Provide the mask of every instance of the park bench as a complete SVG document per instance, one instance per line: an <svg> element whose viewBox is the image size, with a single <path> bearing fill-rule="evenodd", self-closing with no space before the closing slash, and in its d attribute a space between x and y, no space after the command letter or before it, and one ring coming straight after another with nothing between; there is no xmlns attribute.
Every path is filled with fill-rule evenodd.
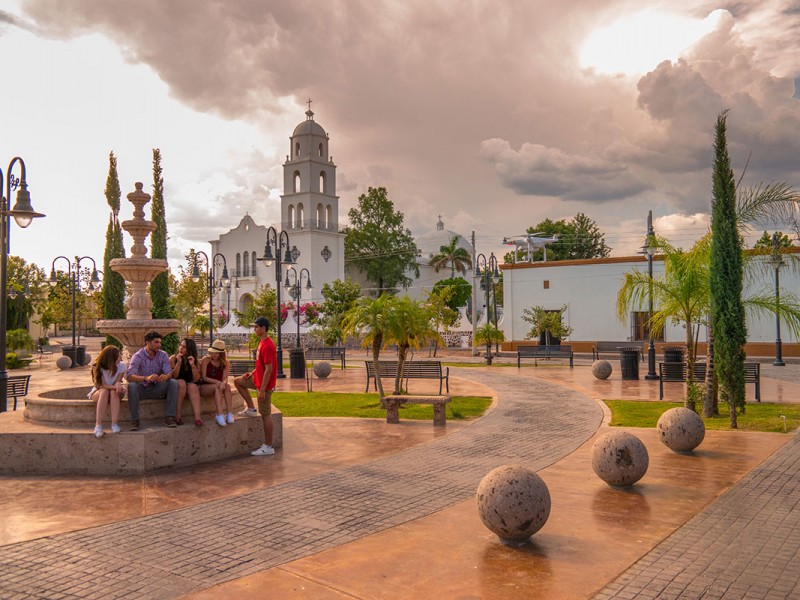
<svg viewBox="0 0 800 600"><path fill-rule="evenodd" d="M611 353L617 355L621 349L629 349L633 347L633 343L628 341L597 341L592 349L592 361L600 359L601 354L607 354ZM644 362L644 355L642 349L639 349L640 359Z"/></svg>
<svg viewBox="0 0 800 600"><path fill-rule="evenodd" d="M449 393L449 367L445 367L444 372L440 361L412 361L404 363L403 373L402 375L403 379L433 379L439 381L439 394L441 394L443 381L445 383L447 392ZM394 379L397 375L398 361L379 361L379 371L382 378ZM365 361L367 373L367 379L365 393L368 392L371 378L377 391L377 383L375 379L375 370L373 361Z"/></svg>
<svg viewBox="0 0 800 600"><path fill-rule="evenodd" d="M406 395L390 395L384 397L382 401L387 411L387 423L394 424L399 423L399 408L404 404L432 404L434 409L434 413L433 426L445 426L446 422L446 404L451 401L451 396L447 395L414 396Z"/></svg>
<svg viewBox="0 0 800 600"><path fill-rule="evenodd" d="M570 368L573 368L573 352L571 346L562 344L563 345L520 345L517 347L518 361L518 368L521 368L521 359L526 358L533 358L535 367L538 365L538 359L569 358Z"/></svg>
<svg viewBox="0 0 800 600"><path fill-rule="evenodd" d="M255 361L248 359L229 359L229 375L236 377L252 371L255 369Z"/></svg>
<svg viewBox="0 0 800 600"><path fill-rule="evenodd" d="M686 382L688 371L688 367L687 363L666 363L660 362L659 365L659 398L663 400L663 382ZM745 383L753 383L755 390L755 397L758 402L761 402L760 391L760 364L753 362L746 362L744 365L744 371ZM705 382L707 373L707 364L704 362L696 362L693 367L693 379L697 382Z"/></svg>
<svg viewBox="0 0 800 600"><path fill-rule="evenodd" d="M321 346L319 347L310 347L305 350L305 356L307 360L339 360L341 364L341 369L345 369L346 365L346 346Z"/></svg>
<svg viewBox="0 0 800 600"><path fill-rule="evenodd" d="M13 376L8 376L6 385L7 391L7 399L13 397L14 399L14 405L13 409L15 412L17 408L18 398L25 398L27 395L31 375L15 375Z"/></svg>

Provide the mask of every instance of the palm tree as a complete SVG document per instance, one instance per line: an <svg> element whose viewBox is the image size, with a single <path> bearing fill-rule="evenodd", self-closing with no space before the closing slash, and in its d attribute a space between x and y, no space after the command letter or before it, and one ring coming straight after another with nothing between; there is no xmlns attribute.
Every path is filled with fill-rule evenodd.
<svg viewBox="0 0 800 600"><path fill-rule="evenodd" d="M438 272L449 264L451 271L451 279L455 278L455 271L466 275L466 270L471 268L472 262L471 257L468 251L458 245L459 236L453 236L448 244L440 247L440 251L430 259L429 265L434 267L435 272Z"/></svg>
<svg viewBox="0 0 800 600"><path fill-rule="evenodd" d="M387 292L375 299L361 297L351 309L346 312L342 324L344 335L364 336L363 347L372 347L373 362L375 367L375 378L380 397L385 396L380 375L379 364L380 351L389 338L390 326L390 320L392 316L392 310L397 301L395 297Z"/></svg>
<svg viewBox="0 0 800 600"><path fill-rule="evenodd" d="M388 321L389 329L386 341L393 341L397 343L398 349L398 364L395 382L394 394L403 394L403 387L402 376L409 348L417 348L427 341L441 339L437 329L434 309L408 297L397 298L391 309Z"/></svg>

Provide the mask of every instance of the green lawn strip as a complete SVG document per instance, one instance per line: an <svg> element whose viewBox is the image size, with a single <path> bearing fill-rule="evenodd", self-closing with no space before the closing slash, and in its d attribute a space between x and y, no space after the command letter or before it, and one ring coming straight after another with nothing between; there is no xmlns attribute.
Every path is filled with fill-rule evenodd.
<svg viewBox="0 0 800 600"><path fill-rule="evenodd" d="M286 417L338 417L385 418L387 412L380 407L379 396L373 393L290 392L275 392L272 398L274 404ZM447 418L459 420L469 420L482 415L491 403L491 397L455 396L447 406ZM410 404L400 409L400 417L404 419L425 420L433 420L433 406Z"/></svg>
<svg viewBox="0 0 800 600"><path fill-rule="evenodd" d="M784 433L784 420L781 415L785 416L785 432L791 432L800 427L800 404L747 403L745 414L737 415L738 430L745 431L774 432ZM656 427L658 419L667 410L684 404L679 402L663 402L612 400L604 400L612 413L611 426L624 427ZM731 430L727 404L720 403L720 415L702 419L707 430Z"/></svg>

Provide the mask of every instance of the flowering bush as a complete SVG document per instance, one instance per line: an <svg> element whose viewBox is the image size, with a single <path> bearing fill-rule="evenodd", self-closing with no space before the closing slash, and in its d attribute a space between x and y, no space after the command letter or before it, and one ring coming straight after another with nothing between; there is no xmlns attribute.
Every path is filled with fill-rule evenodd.
<svg viewBox="0 0 800 600"><path fill-rule="evenodd" d="M315 324L320 316L320 305L314 302L308 302L310 303L301 304L299 308L300 321L301 325ZM282 325L286 319L290 310L293 311L297 308L296 303L281 303L281 319Z"/></svg>

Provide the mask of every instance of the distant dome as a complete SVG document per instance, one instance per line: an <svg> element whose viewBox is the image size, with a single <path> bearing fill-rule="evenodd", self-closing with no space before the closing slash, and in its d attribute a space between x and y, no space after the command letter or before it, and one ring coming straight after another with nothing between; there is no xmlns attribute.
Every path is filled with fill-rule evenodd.
<svg viewBox="0 0 800 600"><path fill-rule="evenodd" d="M415 238L415 242L420 251L420 257L417 259L420 264L427 265L432 257L440 252L441 247L449 245L454 236L458 239L458 247L465 249L471 256L473 251L472 245L465 237L458 233L450 230L444 229L444 226L440 218L436 230L431 231Z"/></svg>
<svg viewBox="0 0 800 600"><path fill-rule="evenodd" d="M327 135L323 127L313 120L314 113L310 110L306 111L307 119L296 126L293 133L293 136L304 135L310 134L326 137Z"/></svg>

